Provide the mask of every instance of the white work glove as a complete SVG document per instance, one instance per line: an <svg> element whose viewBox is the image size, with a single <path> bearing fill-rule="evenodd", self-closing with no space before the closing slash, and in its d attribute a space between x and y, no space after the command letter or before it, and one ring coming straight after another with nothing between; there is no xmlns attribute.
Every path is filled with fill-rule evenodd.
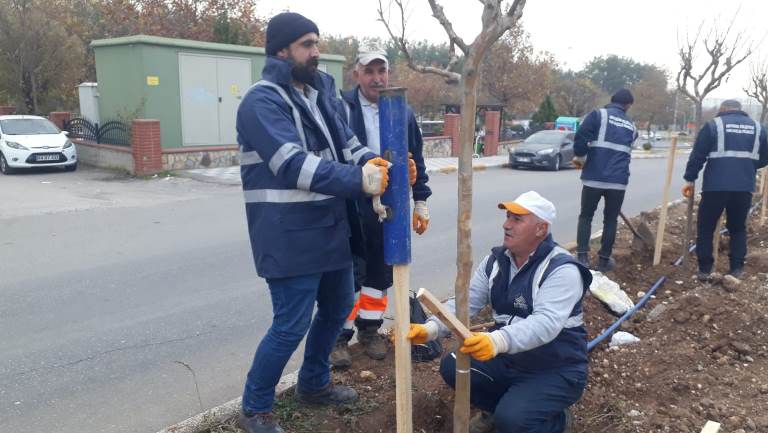
<svg viewBox="0 0 768 433"><path fill-rule="evenodd" d="M388 186L388 170L391 165L389 162L379 157L377 157L368 161L362 168L362 182L363 190L366 194L374 196L382 195Z"/></svg>
<svg viewBox="0 0 768 433"><path fill-rule="evenodd" d="M425 201L415 201L414 206L412 222L412 228L417 234L421 235L427 230L429 223L430 218L428 209L427 205Z"/></svg>

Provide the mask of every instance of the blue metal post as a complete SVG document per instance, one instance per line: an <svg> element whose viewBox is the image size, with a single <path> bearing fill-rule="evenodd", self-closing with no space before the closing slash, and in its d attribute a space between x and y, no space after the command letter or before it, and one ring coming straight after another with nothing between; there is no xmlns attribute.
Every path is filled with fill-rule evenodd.
<svg viewBox="0 0 768 433"><path fill-rule="evenodd" d="M405 88L390 88L380 92L379 101L380 144L383 157L393 164L389 172L390 178L389 185L382 197L382 203L389 208L388 217L383 223L384 237L384 254L385 262L391 265L402 265L411 263L410 206L408 171L407 119Z"/></svg>

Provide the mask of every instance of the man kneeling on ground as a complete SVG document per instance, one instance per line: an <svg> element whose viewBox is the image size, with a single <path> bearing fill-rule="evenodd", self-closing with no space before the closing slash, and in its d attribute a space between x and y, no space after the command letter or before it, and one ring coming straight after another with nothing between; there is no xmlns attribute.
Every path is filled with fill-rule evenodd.
<svg viewBox="0 0 768 433"><path fill-rule="evenodd" d="M459 351L471 355L471 404L482 411L470 421L470 432L529 433L558 433L571 431L573 418L568 408L581 398L587 379L587 337L582 314L582 298L592 280L591 273L553 240L550 230L556 213L554 205L534 191L528 191L511 202L499 203L499 208L506 211L503 245L495 248L481 261L470 282L469 302L470 316L476 316L488 303L492 306L495 325L491 332L475 333L464 341ZM413 344L420 344L448 334L448 328L433 316L423 325L411 324L408 337ZM441 375L450 386L455 387L455 353L449 353L441 362ZM456 311L452 298L447 304L449 310Z"/></svg>

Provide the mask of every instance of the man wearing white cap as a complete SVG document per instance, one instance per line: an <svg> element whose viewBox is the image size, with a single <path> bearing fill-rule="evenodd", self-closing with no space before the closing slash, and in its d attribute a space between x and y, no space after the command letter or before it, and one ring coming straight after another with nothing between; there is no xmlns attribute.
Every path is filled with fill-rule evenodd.
<svg viewBox="0 0 768 433"><path fill-rule="evenodd" d="M584 325L581 301L592 279L591 273L553 240L550 230L556 214L554 205L533 190L516 197L515 201L499 203L498 207L506 212L503 243L481 261L470 282L469 302L470 316L476 316L488 303L492 306L495 325L490 332L479 332L464 340L460 352L471 355L471 403L482 411L470 421L470 433L558 433L571 431L573 418L568 408L581 397L587 381L587 335ZM424 325L412 324L408 337L415 344L421 344L449 333L448 328L432 316ZM455 387L455 353L450 353L442 360L440 372L447 384ZM448 309L454 311L455 305L453 298L447 302Z"/></svg>
<svg viewBox="0 0 768 433"><path fill-rule="evenodd" d="M351 366L351 356L348 350L348 343L354 334L354 327L358 329L358 339L367 355L373 359L383 359L387 352L387 345L383 336L378 333L387 305L387 290L392 284L392 268L385 263L383 253L383 227L372 207L370 197L356 200L362 225L364 251L353 251L357 299L331 354L331 364L340 368ZM344 110L349 126L361 143L377 154L381 154L378 105L379 91L388 86L389 71L386 53L379 51L363 51L357 56L353 76L358 86L341 93ZM429 217L426 201L431 194L422 153L423 141L413 111L407 106L408 126L408 145L415 167L411 167L415 179L412 189L414 203L413 230L420 235L428 229Z"/></svg>

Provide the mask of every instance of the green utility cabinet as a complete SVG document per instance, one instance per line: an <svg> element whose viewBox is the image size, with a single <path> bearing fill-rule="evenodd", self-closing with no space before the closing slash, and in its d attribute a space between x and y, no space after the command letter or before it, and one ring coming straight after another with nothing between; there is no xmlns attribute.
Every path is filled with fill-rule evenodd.
<svg viewBox="0 0 768 433"><path fill-rule="evenodd" d="M163 148L176 148L200 146L227 146L236 144L235 120L237 108L245 92L260 78L266 55L263 48L138 35L111 39L96 40L91 43L95 53L99 104L99 116L102 121L147 118L158 119L161 123L161 140ZM337 83L341 83L345 57L336 55L321 55L320 68L334 76Z"/></svg>

